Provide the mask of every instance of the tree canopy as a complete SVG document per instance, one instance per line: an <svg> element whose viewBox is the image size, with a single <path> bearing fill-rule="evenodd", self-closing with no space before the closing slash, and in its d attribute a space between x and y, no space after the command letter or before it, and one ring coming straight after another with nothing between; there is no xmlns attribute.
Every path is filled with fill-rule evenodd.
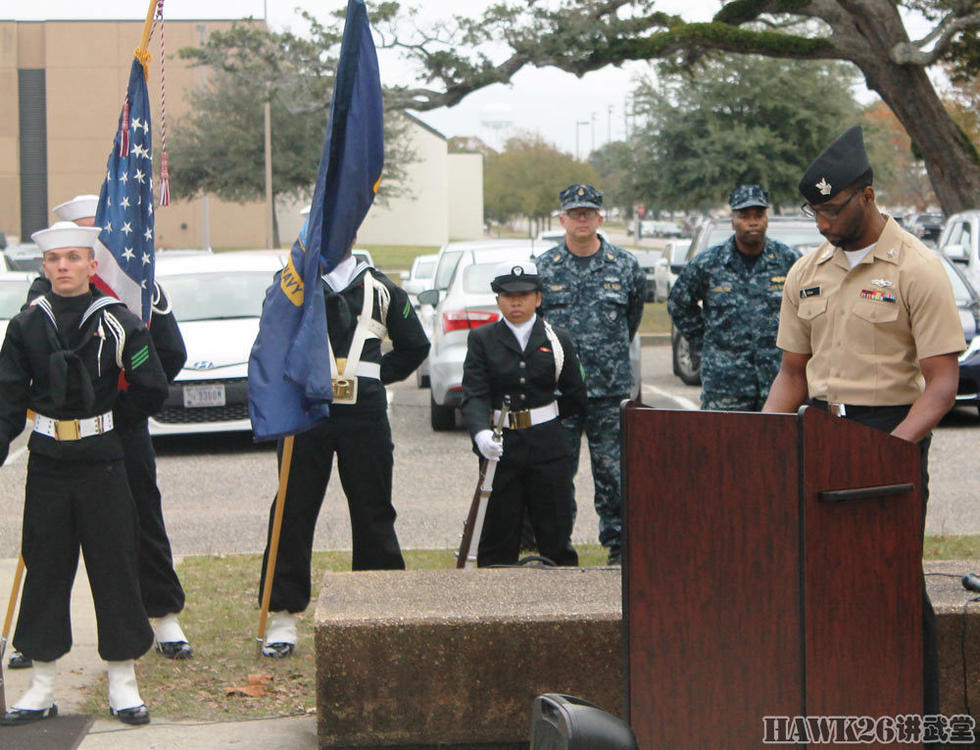
<svg viewBox="0 0 980 750"><path fill-rule="evenodd" d="M271 118L272 190L274 196L308 197L314 185L324 139L341 36L314 22L311 38L273 32L251 24L236 24L229 31L212 33L205 46L180 49L179 55L196 65L207 66L205 84L190 93L190 113L179 120L170 137L172 188L175 199L210 193L235 203L265 198L264 135L264 103L269 100ZM406 164L415 158L404 137L407 122L396 113L385 116L385 166L378 202L401 193ZM276 225L274 242L280 242Z"/></svg>
<svg viewBox="0 0 980 750"><path fill-rule="evenodd" d="M937 197L947 212L980 205L980 158L976 146L949 115L927 75L926 67L951 58L966 71L977 50L969 45L980 25L980 4L975 0L742 0L727 1L709 23L692 23L655 9L655 0L562 0L549 4L512 0L493 5L479 19L459 16L429 32L406 32L398 3L382 2L373 17L388 22L387 44L401 48L418 63L427 86L399 90L404 105L423 110L455 104L469 93L492 83L506 82L525 65L555 66L580 76L605 66L632 60L667 59L690 67L699 64L706 54L720 51L785 59L848 61L861 70L868 88L878 93L897 117L923 159ZM932 30L920 39L910 40L899 11L903 7L919 12L934 21ZM491 50L503 43L509 50L503 59L497 59Z"/></svg>
<svg viewBox="0 0 980 750"><path fill-rule="evenodd" d="M567 185L576 182L595 182L597 173L588 165L577 161L536 134L525 134L508 139L502 152L492 153L486 157L484 168L484 205L487 218L502 223L516 217L528 217L540 226L558 206L558 192Z"/></svg>
<svg viewBox="0 0 980 750"><path fill-rule="evenodd" d="M643 81L634 94L634 107L644 123L633 132L631 141L634 158L634 190L650 209L703 209L721 204L736 184L759 183L769 189L775 206L799 202L798 181L810 158L859 117L860 110L849 93L851 75L841 64L773 60L751 56L727 55L704 62L695 78L689 71L671 71L660 65L659 76Z"/></svg>

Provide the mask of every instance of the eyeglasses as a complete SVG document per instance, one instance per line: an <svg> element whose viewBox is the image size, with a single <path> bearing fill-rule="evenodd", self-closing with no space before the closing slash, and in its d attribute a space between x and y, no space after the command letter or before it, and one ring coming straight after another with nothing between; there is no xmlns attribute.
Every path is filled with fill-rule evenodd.
<svg viewBox="0 0 980 750"><path fill-rule="evenodd" d="M805 201L800 207L802 213L809 218L814 218L819 215L828 220L832 221L836 219L856 194L863 192L863 187L853 192L843 203L836 207L832 208L817 208Z"/></svg>
<svg viewBox="0 0 980 750"><path fill-rule="evenodd" d="M582 208L580 209L571 209L565 212L566 216L574 220L589 220L595 218L600 213L595 209Z"/></svg>

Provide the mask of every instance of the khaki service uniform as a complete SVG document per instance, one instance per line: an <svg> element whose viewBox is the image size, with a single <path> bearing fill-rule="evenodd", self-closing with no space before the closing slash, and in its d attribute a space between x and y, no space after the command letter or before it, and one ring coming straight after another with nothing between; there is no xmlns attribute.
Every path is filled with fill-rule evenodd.
<svg viewBox="0 0 980 750"><path fill-rule="evenodd" d="M947 276L938 257L889 217L874 249L852 269L843 251L826 243L796 263L787 275L781 307L777 346L784 351L811 355L806 372L810 398L828 402L870 406L910 405L922 392L925 385L917 361L928 357L964 351L965 343L960 318Z"/></svg>
<svg viewBox="0 0 980 750"><path fill-rule="evenodd" d="M912 404L925 389L918 360L965 350L962 326L948 277L937 256L889 217L875 247L852 269L843 251L826 243L796 263L787 276L781 309L777 346L785 351L812 355L806 369L809 397L813 406L838 411L843 404L842 416L888 434L904 420ZM937 640L935 614L923 584L924 714L939 713ZM928 453L932 435L920 440L923 529L928 498Z"/></svg>

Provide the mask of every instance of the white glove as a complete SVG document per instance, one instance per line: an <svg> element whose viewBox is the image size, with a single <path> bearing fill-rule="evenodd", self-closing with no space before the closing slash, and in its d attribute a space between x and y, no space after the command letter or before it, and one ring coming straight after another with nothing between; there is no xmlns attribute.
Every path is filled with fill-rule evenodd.
<svg viewBox="0 0 980 750"><path fill-rule="evenodd" d="M474 440L479 451L482 456L489 460L499 460L503 453L503 443L493 439L493 432L489 428L479 432L475 435Z"/></svg>

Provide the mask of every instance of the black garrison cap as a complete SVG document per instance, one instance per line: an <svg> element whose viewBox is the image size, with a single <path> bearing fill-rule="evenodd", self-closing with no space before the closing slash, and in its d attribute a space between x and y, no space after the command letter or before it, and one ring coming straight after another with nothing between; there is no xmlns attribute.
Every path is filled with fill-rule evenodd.
<svg viewBox="0 0 980 750"><path fill-rule="evenodd" d="M800 192L808 202L815 205L832 199L870 169L870 166L864 144L861 126L853 126L841 135L812 162L805 172L799 186Z"/></svg>

